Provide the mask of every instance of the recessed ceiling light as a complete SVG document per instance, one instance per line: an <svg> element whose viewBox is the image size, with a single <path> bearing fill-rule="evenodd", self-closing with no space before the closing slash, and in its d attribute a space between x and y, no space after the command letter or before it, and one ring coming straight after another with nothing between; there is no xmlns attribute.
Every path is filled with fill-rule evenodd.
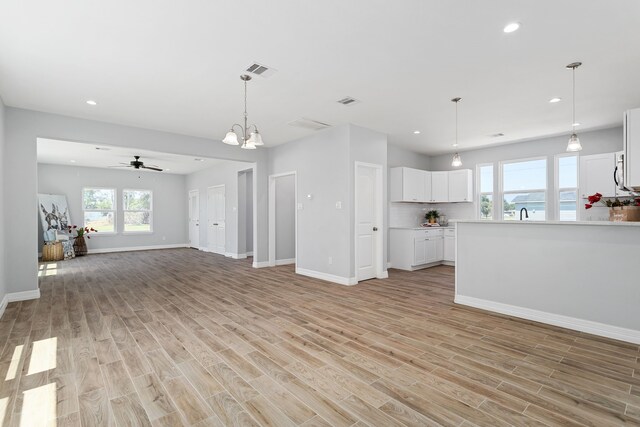
<svg viewBox="0 0 640 427"><path fill-rule="evenodd" d="M415 135L422 133L418 130L416 130L412 133L417 134Z"/></svg>
<svg viewBox="0 0 640 427"><path fill-rule="evenodd" d="M563 99L556 97L549 99L549 103L556 103L561 101Z"/></svg>
<svg viewBox="0 0 640 427"><path fill-rule="evenodd" d="M195 158L194 160L199 162L203 162L205 160L201 158Z"/></svg>
<svg viewBox="0 0 640 427"><path fill-rule="evenodd" d="M506 33L511 33L517 31L520 27L521 26L520 23L516 22L514 22L506 25L503 30Z"/></svg>
<svg viewBox="0 0 640 427"><path fill-rule="evenodd" d="M97 102L93 100L87 100L86 102L88 105L95 106L97 105Z"/></svg>
<svg viewBox="0 0 640 427"><path fill-rule="evenodd" d="M572 124L574 125L572 126L579 126L582 124L578 122L576 122Z"/></svg>
<svg viewBox="0 0 640 427"><path fill-rule="evenodd" d="M163 170L167 171L171 171L171 169L167 168Z"/></svg>
<svg viewBox="0 0 640 427"><path fill-rule="evenodd" d="M70 163L76 163L76 160L71 159L70 161L69 159Z"/></svg>
<svg viewBox="0 0 640 427"><path fill-rule="evenodd" d="M110 150L109 148L101 147L95 147L96 150L108 151Z"/></svg>

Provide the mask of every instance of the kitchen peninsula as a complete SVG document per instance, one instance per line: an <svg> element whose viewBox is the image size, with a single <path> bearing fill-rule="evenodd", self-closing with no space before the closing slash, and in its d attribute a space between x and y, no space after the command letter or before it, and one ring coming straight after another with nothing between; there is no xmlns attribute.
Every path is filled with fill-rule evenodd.
<svg viewBox="0 0 640 427"><path fill-rule="evenodd" d="M640 222L600 222L458 221L456 232L456 279L455 302L460 304L639 344L640 341Z"/></svg>

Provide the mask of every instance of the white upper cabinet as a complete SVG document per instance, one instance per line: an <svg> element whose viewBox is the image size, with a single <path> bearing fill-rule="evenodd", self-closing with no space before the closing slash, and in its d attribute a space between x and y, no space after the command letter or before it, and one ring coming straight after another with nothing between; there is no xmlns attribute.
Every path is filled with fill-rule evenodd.
<svg viewBox="0 0 640 427"><path fill-rule="evenodd" d="M448 182L448 194L449 202L473 202L473 175L471 170L467 169L462 169L460 170L449 171Z"/></svg>
<svg viewBox="0 0 640 427"><path fill-rule="evenodd" d="M423 171L425 172L424 177L425 187L424 200L427 201L431 201L432 199L432 173L427 171Z"/></svg>
<svg viewBox="0 0 640 427"><path fill-rule="evenodd" d="M449 172L445 171L440 172L431 172L432 183L431 192L431 202L449 202L449 185L448 187Z"/></svg>
<svg viewBox="0 0 640 427"><path fill-rule="evenodd" d="M580 188L580 197L584 199L593 194L599 193L606 197L616 197L616 188L613 176L616 163L615 153L606 153L580 157L580 178L579 182Z"/></svg>
<svg viewBox="0 0 640 427"><path fill-rule="evenodd" d="M391 168L391 176L390 201L395 202L426 202L425 187L426 180L425 177L426 171L403 167Z"/></svg>

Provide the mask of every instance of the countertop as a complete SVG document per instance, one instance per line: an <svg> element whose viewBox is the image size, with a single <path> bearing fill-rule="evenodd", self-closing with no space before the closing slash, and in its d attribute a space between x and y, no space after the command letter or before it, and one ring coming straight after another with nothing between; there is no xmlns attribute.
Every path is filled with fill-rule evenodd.
<svg viewBox="0 0 640 427"><path fill-rule="evenodd" d="M449 226L428 227L424 227L418 226L414 227L404 226L394 226L388 228L390 229L394 229L415 230L427 230L448 229L453 229L456 227L453 225L447 225Z"/></svg>
<svg viewBox="0 0 640 427"><path fill-rule="evenodd" d="M620 222L604 221L520 221L518 220L508 221L476 220L456 220L457 223L487 224L514 225L521 225L525 226L538 225L552 225L573 226L577 225L584 226L603 226L626 227L640 227L640 222L636 222L624 221Z"/></svg>

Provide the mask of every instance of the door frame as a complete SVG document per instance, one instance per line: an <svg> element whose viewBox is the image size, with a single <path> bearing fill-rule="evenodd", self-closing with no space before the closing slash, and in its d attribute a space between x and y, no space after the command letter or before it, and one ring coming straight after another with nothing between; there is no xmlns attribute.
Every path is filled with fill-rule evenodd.
<svg viewBox="0 0 640 427"><path fill-rule="evenodd" d="M200 217L200 189L192 189L188 191L188 211L189 215L188 224L189 248L190 247L200 250L204 250L200 245L200 231L199 227ZM191 215L190 217L191 205L190 200L192 193L196 194L198 198L198 228L197 232L198 239L197 246L193 246L191 240L191 228L190 230L191 224Z"/></svg>
<svg viewBox="0 0 640 427"><path fill-rule="evenodd" d="M218 185L208 186L207 189L207 210L206 208L207 214L207 246L206 251L209 252L227 256L226 249L227 245L226 230L227 230L226 225L226 188L225 184L220 184ZM222 253L214 252L212 249L211 242L209 242L209 222L210 218L209 216L210 212L209 199L209 190L216 188L220 188L221 186L224 190L225 206L225 248Z"/></svg>
<svg viewBox="0 0 640 427"><path fill-rule="evenodd" d="M380 224L379 229L380 235L375 240L375 247L376 269L375 267L376 278L382 279L389 277L385 268L384 257L384 246L386 230L384 226L384 218L383 214L384 208L383 165L354 161L354 168L354 232L353 236L354 248L354 275L357 284L358 282L358 204L358 187L357 183L358 173L358 168L362 167L373 168L376 172L375 186L376 200L376 207L375 211L376 217L376 221Z"/></svg>
<svg viewBox="0 0 640 427"><path fill-rule="evenodd" d="M275 202L276 188L276 179L287 176L293 175L294 179L294 249L295 264L297 265L298 257L298 194L297 171L291 171L289 172L269 175L268 179L269 185L269 223L268 227L269 231L269 257L268 266L276 266L276 220L275 216L276 210Z"/></svg>

